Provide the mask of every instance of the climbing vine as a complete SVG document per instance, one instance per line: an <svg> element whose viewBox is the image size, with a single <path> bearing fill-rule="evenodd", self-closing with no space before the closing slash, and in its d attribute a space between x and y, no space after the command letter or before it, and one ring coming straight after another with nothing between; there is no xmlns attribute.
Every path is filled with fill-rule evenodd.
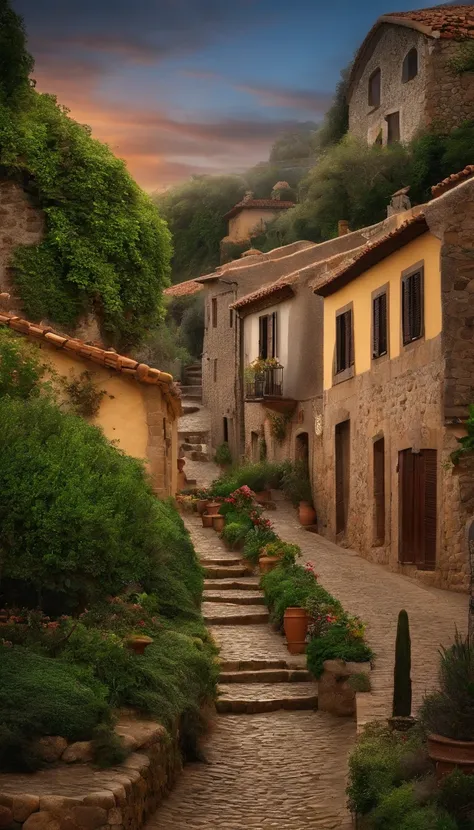
<svg viewBox="0 0 474 830"><path fill-rule="evenodd" d="M283 443L286 437L288 424L291 422L291 414L286 413L286 414L269 413L270 427L270 431L272 435L278 443Z"/></svg>
<svg viewBox="0 0 474 830"><path fill-rule="evenodd" d="M461 43L455 56L449 61L449 65L452 71L457 74L462 74L468 72L474 72L474 43L470 40Z"/></svg>
<svg viewBox="0 0 474 830"><path fill-rule="evenodd" d="M88 127L75 122L53 96L22 88L22 97L0 95L0 173L18 181L29 193L34 203L44 211L46 223L45 236L40 244L18 248L14 260L13 278L18 288L26 314L34 319L45 318L65 327L73 327L83 313L93 310L108 340L126 346L138 342L146 330L162 317L161 292L168 283L171 254L171 238L167 227L149 198L136 184L126 170L124 162L114 156L107 146L92 138ZM26 50L17 49L14 59L20 67L29 65ZM0 25L8 10L4 0L0 0Z"/></svg>

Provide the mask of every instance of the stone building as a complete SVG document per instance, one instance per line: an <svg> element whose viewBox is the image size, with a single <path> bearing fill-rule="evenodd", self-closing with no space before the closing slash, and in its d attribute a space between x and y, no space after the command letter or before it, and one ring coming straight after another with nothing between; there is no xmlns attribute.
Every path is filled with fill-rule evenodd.
<svg viewBox="0 0 474 830"><path fill-rule="evenodd" d="M348 89L349 119L349 132L370 143L390 144L397 141L409 142L420 128L441 126L450 129L474 117L474 74L470 72L457 72L453 64L461 68L466 46L474 36L474 7L470 5L447 5L432 8L386 14L379 18L366 37L357 53L350 76Z"/></svg>
<svg viewBox="0 0 474 830"><path fill-rule="evenodd" d="M264 232L267 224L271 222L281 211L285 211L294 206L294 201L281 199L282 186L289 186L284 182L278 182L272 193L272 199L254 199L252 193L248 192L241 201L234 206L223 218L228 221L228 233L221 243L221 263L228 259L226 252L236 247L243 249L249 246L252 238Z"/></svg>
<svg viewBox="0 0 474 830"><path fill-rule="evenodd" d="M474 469L471 461L454 468L450 460L474 397L474 179L470 169L433 189L442 194L421 208L413 210L397 229L374 242L317 281L314 290L324 303L324 378L322 429L314 441L314 486L320 532L360 552L371 560L412 575L433 586L463 590L470 584L466 532L474 511Z"/></svg>

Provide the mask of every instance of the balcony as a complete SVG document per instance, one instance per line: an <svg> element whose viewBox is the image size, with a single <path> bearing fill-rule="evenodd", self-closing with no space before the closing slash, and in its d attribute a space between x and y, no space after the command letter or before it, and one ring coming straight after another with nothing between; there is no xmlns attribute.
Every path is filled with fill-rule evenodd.
<svg viewBox="0 0 474 830"><path fill-rule="evenodd" d="M266 398L282 397L283 393L283 366L265 368L261 371L256 371L251 379L246 379L246 400L260 400Z"/></svg>

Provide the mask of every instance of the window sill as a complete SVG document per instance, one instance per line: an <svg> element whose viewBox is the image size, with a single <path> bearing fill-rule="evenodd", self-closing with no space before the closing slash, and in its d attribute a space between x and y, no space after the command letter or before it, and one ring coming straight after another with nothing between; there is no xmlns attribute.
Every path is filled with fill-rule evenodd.
<svg viewBox="0 0 474 830"><path fill-rule="evenodd" d="M355 373L354 368L354 364L348 368L338 373L333 375L333 386L346 381L354 377Z"/></svg>
<svg viewBox="0 0 474 830"><path fill-rule="evenodd" d="M372 356L371 359L371 367L374 368L384 363L389 360L390 360L390 356L388 352L385 353L380 355L376 357L377 356Z"/></svg>
<svg viewBox="0 0 474 830"><path fill-rule="evenodd" d="M421 342L419 341L424 341L425 337L424 333L423 333L418 337L414 338L408 342L404 344L402 340L402 348L405 350L409 350L415 347L417 343Z"/></svg>

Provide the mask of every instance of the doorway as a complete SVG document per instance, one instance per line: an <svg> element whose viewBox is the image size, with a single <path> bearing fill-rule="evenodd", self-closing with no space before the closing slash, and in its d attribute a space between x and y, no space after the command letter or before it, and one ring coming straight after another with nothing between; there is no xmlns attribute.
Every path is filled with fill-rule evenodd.
<svg viewBox="0 0 474 830"><path fill-rule="evenodd" d="M374 442L373 447L373 489L374 511L374 521L373 546L382 546L385 542L385 442L383 437Z"/></svg>
<svg viewBox="0 0 474 830"><path fill-rule="evenodd" d="M350 421L348 420L336 425L335 436L335 491L336 513L336 534L345 533L347 526L350 486L349 482L350 478Z"/></svg>
<svg viewBox="0 0 474 830"><path fill-rule="evenodd" d="M399 563L404 564L412 564L423 570L434 570L436 565L437 482L437 450L428 449L415 453L408 449L399 452Z"/></svg>
<svg viewBox="0 0 474 830"><path fill-rule="evenodd" d="M296 435L295 446L295 460L304 462L307 467L309 466L309 436L307 432L303 432Z"/></svg>
<svg viewBox="0 0 474 830"><path fill-rule="evenodd" d="M259 458L259 434L253 430L251 433L251 459L253 463L257 463L260 459Z"/></svg>
<svg viewBox="0 0 474 830"><path fill-rule="evenodd" d="M229 441L229 427L228 418L224 416L223 421L223 441L226 443L230 442Z"/></svg>

